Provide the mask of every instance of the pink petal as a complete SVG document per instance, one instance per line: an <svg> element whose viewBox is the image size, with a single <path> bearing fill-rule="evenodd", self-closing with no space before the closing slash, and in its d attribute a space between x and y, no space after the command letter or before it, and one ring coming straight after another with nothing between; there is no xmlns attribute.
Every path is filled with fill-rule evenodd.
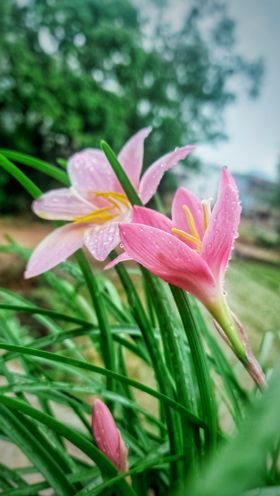
<svg viewBox="0 0 280 496"><path fill-rule="evenodd" d="M201 300L205 302L216 293L215 281L207 265L200 255L171 234L153 227L147 226L140 224L130 223L132 224L121 224L120 227L121 240L128 255L149 270L164 280L181 288L188 291Z"/></svg>
<svg viewBox="0 0 280 496"><path fill-rule="evenodd" d="M195 147L190 145L175 149L176 150L165 155L152 164L144 174L140 182L139 193L141 200L145 205L150 200L155 193L164 174L167 171L177 164L178 161L182 160L188 156L193 150Z"/></svg>
<svg viewBox="0 0 280 496"><path fill-rule="evenodd" d="M71 188L62 188L60 189L53 190L44 194L38 199L33 202L32 207L35 214L44 219L57 220L72 220L80 216L86 215L95 209L94 205L84 199L80 196Z"/></svg>
<svg viewBox="0 0 280 496"><path fill-rule="evenodd" d="M119 431L116 426L113 416L107 406L100 400L96 399L94 403L92 418L92 431L97 445L101 452L121 471L125 471L127 467L127 450L123 442Z"/></svg>
<svg viewBox="0 0 280 496"><path fill-rule="evenodd" d="M108 270L113 268L119 263L127 261L131 261L133 259L125 252L119 255L113 260L107 264L104 268L104 270Z"/></svg>
<svg viewBox="0 0 280 496"><path fill-rule="evenodd" d="M120 242L119 229L119 223L114 221L101 225L95 225L89 228L85 231L84 240L85 245L93 257L100 261L104 261L113 249L114 249L118 246Z"/></svg>
<svg viewBox="0 0 280 496"><path fill-rule="evenodd" d="M204 219L203 208L200 199L196 195L184 188L179 188L176 192L173 200L172 207L172 220L173 226L184 231L192 234L187 218L184 212L183 207L185 204L189 208L192 214L199 234L202 240L204 233Z"/></svg>
<svg viewBox="0 0 280 496"><path fill-rule="evenodd" d="M137 188L143 164L144 146L144 142L145 138L149 135L152 129L153 128L149 127L143 129L139 131L129 139L120 152L118 158L133 185Z"/></svg>
<svg viewBox="0 0 280 496"><path fill-rule="evenodd" d="M207 230L203 241L202 256L208 264L212 271L215 277L219 280L222 286L224 275L227 268L228 262L230 258L235 239L238 233L238 226L240 221L241 207L239 201L239 196L237 187L233 178L230 174L227 169L223 169L221 177L219 194L211 216L209 226Z"/></svg>
<svg viewBox="0 0 280 496"><path fill-rule="evenodd" d="M57 229L45 238L43 240L34 250L28 262L25 274L25 278L31 278L49 270L64 261L83 245L83 237L85 228L88 224L75 224L71 223Z"/></svg>
<svg viewBox="0 0 280 496"><path fill-rule="evenodd" d="M133 222L150 226L152 226L170 233L172 228L172 223L170 219L164 215L154 210L148 208L135 206L133 209Z"/></svg>
<svg viewBox="0 0 280 496"><path fill-rule="evenodd" d="M117 191L116 186L119 184L115 175L103 152L97 149L85 149L73 155L68 162L68 172L72 185L80 192Z"/></svg>

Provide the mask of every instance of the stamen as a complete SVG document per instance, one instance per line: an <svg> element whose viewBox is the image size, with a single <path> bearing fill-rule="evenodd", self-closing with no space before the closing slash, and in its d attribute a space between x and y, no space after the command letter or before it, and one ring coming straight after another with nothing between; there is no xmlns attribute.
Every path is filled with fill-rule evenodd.
<svg viewBox="0 0 280 496"><path fill-rule="evenodd" d="M201 240L198 238L182 230L176 228L172 228L171 230L173 234L177 235L185 239L186 239L196 245L197 245L198 250L201 246Z"/></svg>
<svg viewBox="0 0 280 496"><path fill-rule="evenodd" d="M126 195L124 193L116 192L112 192L108 191L110 192L95 192L95 197L102 197L109 200L109 201L116 206L118 206L116 202L113 201L116 200L120 203L128 207L129 206L129 202Z"/></svg>
<svg viewBox="0 0 280 496"><path fill-rule="evenodd" d="M199 240L200 240L200 236L197 229L194 218L191 212L191 211L187 205L183 205L183 207L182 207L188 222L190 230L191 230L193 237Z"/></svg>
<svg viewBox="0 0 280 496"><path fill-rule="evenodd" d="M208 228L210 216L211 215L210 200L202 200L201 205L202 203L203 210L204 222L204 226L205 230Z"/></svg>
<svg viewBox="0 0 280 496"><path fill-rule="evenodd" d="M96 223L100 222L101 223L111 220L117 216L117 214L108 213L112 210L112 206L108 206L97 210L91 213L81 217L77 217L75 220L75 223L89 222L93 221Z"/></svg>

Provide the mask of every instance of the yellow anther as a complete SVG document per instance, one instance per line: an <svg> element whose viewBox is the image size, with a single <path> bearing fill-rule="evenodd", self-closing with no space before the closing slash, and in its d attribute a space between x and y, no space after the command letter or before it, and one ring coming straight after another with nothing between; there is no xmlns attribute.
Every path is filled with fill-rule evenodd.
<svg viewBox="0 0 280 496"><path fill-rule="evenodd" d="M206 201L204 200L200 203L202 203L203 210L204 226L205 230L207 229L209 222L209 216L208 205Z"/></svg>
<svg viewBox="0 0 280 496"><path fill-rule="evenodd" d="M129 206L129 202L126 195L123 193L117 192L113 192L110 191L106 192L95 192L94 195L96 197L102 197L106 199L116 206L118 207L120 206L116 203L118 202L128 207ZM115 199L116 201L116 202L114 201Z"/></svg>
<svg viewBox="0 0 280 496"><path fill-rule="evenodd" d="M106 200L109 204L108 206L97 209L90 213L86 215L81 217L77 217L74 222L76 223L91 222L98 223L102 224L111 220L117 217L121 213L123 204L127 209L129 206L129 201L124 193L114 192L109 191L107 192L98 192L100 191L92 193L93 198L102 198Z"/></svg>
<svg viewBox="0 0 280 496"><path fill-rule="evenodd" d="M182 230L176 228L172 228L171 230L173 234L177 235L191 242L196 245L198 249L200 248L201 244L201 240L198 238Z"/></svg>
<svg viewBox="0 0 280 496"><path fill-rule="evenodd" d="M202 204L203 209L204 225L205 230L208 228L210 216L211 214L210 200L211 202L210 198L209 200L202 200L201 204Z"/></svg>
<svg viewBox="0 0 280 496"><path fill-rule="evenodd" d="M116 214L113 214L109 212L112 211L112 206L108 206L97 210L91 213L81 217L77 217L75 220L75 223L91 222L93 221L96 223L103 223L107 221L111 220L117 216Z"/></svg>
<svg viewBox="0 0 280 496"><path fill-rule="evenodd" d="M189 227L194 238L200 241L200 236L197 229L194 218L191 212L191 211L187 205L183 205L183 207L182 207L188 222L189 226Z"/></svg>

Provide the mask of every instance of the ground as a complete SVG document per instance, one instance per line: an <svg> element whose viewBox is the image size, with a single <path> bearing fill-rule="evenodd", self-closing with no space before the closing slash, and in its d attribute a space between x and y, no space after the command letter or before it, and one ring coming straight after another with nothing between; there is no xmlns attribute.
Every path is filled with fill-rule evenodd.
<svg viewBox="0 0 280 496"><path fill-rule="evenodd" d="M226 279L226 288L231 306L242 322L246 325L255 349L260 346L264 332L271 331L279 335L280 329L280 320L278 311L280 287L280 255L276 251L258 248L241 238L238 242L235 252L235 256L231 263ZM25 247L33 248L37 243L53 229L52 225L47 222L39 222L31 219L17 218L0 218L0 244L6 244L5 235L9 235L20 244ZM22 275L24 268L23 262L12 255L0 254L0 286L19 291L28 292L28 285L33 283L23 281Z"/></svg>

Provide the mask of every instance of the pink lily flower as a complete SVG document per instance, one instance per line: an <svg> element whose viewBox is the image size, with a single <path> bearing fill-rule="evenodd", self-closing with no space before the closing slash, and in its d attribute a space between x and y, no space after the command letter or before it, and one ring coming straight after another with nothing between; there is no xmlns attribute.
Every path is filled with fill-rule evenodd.
<svg viewBox="0 0 280 496"><path fill-rule="evenodd" d="M35 249L28 263L25 278L34 277L54 267L66 259L84 245L95 258L100 261L104 261L108 255L120 242L119 230L118 226L120 222L130 222L132 215L132 208L120 184L103 152L97 149L86 149L72 156L68 164L68 173L71 184L71 188L62 188L50 191L42 195L38 200L34 201L32 207L34 212L43 219L70 221L71 222L57 229L44 239ZM166 154L151 165L140 180L143 162L144 140L149 134L152 128L145 128L136 133L124 146L117 157L145 205L156 192L164 173L190 154L194 146L184 146Z"/></svg>
<svg viewBox="0 0 280 496"><path fill-rule="evenodd" d="M124 472L128 471L128 451L126 447L112 415L108 408L100 399L96 399L94 403L92 415L92 430L94 438L98 447L103 454L116 466L119 471Z"/></svg>
<svg viewBox="0 0 280 496"><path fill-rule="evenodd" d="M210 202L206 200L201 201L191 192L183 188L179 188L175 195L172 206L172 220L157 212L143 207L134 207L133 222L129 224L120 224L121 239L125 252L106 267L110 268L120 261L133 259L162 279L189 292L201 301L213 316L220 333L246 367L257 383L264 383L264 376L251 351L244 330L230 310L224 294L224 278L237 234L241 211L238 191L235 181L225 167L222 171L218 198L211 213Z"/></svg>

